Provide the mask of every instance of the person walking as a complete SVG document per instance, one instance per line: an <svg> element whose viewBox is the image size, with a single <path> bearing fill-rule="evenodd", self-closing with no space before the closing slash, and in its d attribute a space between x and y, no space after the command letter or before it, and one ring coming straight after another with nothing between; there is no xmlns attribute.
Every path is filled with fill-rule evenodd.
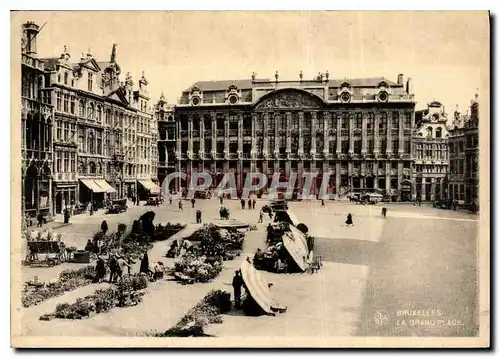
<svg viewBox="0 0 500 358"><path fill-rule="evenodd" d="M196 207L195 206L195 203L196 201L193 197L191 200L192 208Z"/></svg>
<svg viewBox="0 0 500 358"><path fill-rule="evenodd" d="M254 197L252 200L252 209L255 210L256 204L256 200Z"/></svg>
<svg viewBox="0 0 500 358"><path fill-rule="evenodd" d="M261 210L259 213L259 218L258 223L262 223L263 221L263 213Z"/></svg>
<svg viewBox="0 0 500 358"><path fill-rule="evenodd" d="M221 193L219 197L220 205L223 205L223 196Z"/></svg>
<svg viewBox="0 0 500 358"><path fill-rule="evenodd" d="M386 218L387 212L387 208L383 207L382 210L382 215L385 219Z"/></svg>
<svg viewBox="0 0 500 358"><path fill-rule="evenodd" d="M244 211L245 207L245 201L242 197L240 201L241 205L241 207Z"/></svg>
<svg viewBox="0 0 500 358"><path fill-rule="evenodd" d="M64 211L64 222L65 224L69 224L70 214L69 210L67 207Z"/></svg>
<svg viewBox="0 0 500 358"><path fill-rule="evenodd" d="M197 209L196 212L196 223L200 223L200 225L202 221L201 220L201 214L202 216L201 210Z"/></svg>
<svg viewBox="0 0 500 358"><path fill-rule="evenodd" d="M169 205L172 205L172 202L173 200L171 196L169 198Z"/></svg>
<svg viewBox="0 0 500 358"><path fill-rule="evenodd" d="M183 206L182 199L180 200L179 201L178 207L180 211L183 211Z"/></svg>
<svg viewBox="0 0 500 358"><path fill-rule="evenodd" d="M240 270L236 270L233 279L232 284L234 292L234 304L236 309L239 309L241 306L241 288L243 287L244 283L243 279L241 275L241 271Z"/></svg>
<svg viewBox="0 0 500 358"><path fill-rule="evenodd" d="M352 214L351 216L350 212L347 216L346 225L349 226L349 225L353 226Z"/></svg>
<svg viewBox="0 0 500 358"><path fill-rule="evenodd" d="M321 199L321 206L324 207L325 205L325 203L324 199Z"/></svg>

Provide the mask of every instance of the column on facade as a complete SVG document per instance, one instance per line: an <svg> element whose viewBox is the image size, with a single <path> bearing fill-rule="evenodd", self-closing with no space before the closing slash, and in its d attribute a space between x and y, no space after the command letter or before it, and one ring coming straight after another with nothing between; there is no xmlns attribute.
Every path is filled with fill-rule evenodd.
<svg viewBox="0 0 500 358"><path fill-rule="evenodd" d="M199 122L200 134L199 136L200 144L199 148L200 152L205 153L205 129L204 118L201 114L199 117L200 124Z"/></svg>
<svg viewBox="0 0 500 358"><path fill-rule="evenodd" d="M242 153L243 151L243 113L239 113L238 116L238 153Z"/></svg>
<svg viewBox="0 0 500 358"><path fill-rule="evenodd" d="M312 112L311 115L311 151L312 153L316 153L316 128L317 114L316 112Z"/></svg>
<svg viewBox="0 0 500 358"><path fill-rule="evenodd" d="M390 194L391 185L390 187L391 181L391 163L390 161L386 161L385 175L386 179L386 184L385 182L386 188L385 188L388 194L389 192Z"/></svg>
<svg viewBox="0 0 500 358"><path fill-rule="evenodd" d="M264 132L263 145L263 150L264 154L268 154L269 152L269 147L268 149L269 143L268 139L269 137L268 127L269 123L269 116L268 112L265 112L264 115L264 129L263 134Z"/></svg>
<svg viewBox="0 0 500 358"><path fill-rule="evenodd" d="M426 178L424 177L422 177L421 190L421 200L424 201L426 200L426 196L427 188Z"/></svg>
<svg viewBox="0 0 500 358"><path fill-rule="evenodd" d="M324 144L323 151L326 156L329 152L329 139L327 125L330 121L329 120L331 117L331 112L324 112L323 120L324 124L323 123L324 133L324 141L323 139Z"/></svg>
<svg viewBox="0 0 500 358"><path fill-rule="evenodd" d="M362 115L362 146L361 151L362 155L365 155L367 152L367 112L363 112Z"/></svg>
<svg viewBox="0 0 500 358"><path fill-rule="evenodd" d="M216 153L217 148L216 143L217 145L217 129L216 114L217 113L213 112L209 115L211 116L212 136L212 146L211 150L213 154Z"/></svg>
<svg viewBox="0 0 500 358"><path fill-rule="evenodd" d="M181 153L181 137L180 130L181 126L180 121L181 120L176 121L176 125L177 137L176 142L177 152L180 153ZM138 159L139 154L136 150L136 162Z"/></svg>
<svg viewBox="0 0 500 358"><path fill-rule="evenodd" d="M337 158L341 152L341 118L339 117L337 117L336 126L336 150Z"/></svg>
<svg viewBox="0 0 500 358"><path fill-rule="evenodd" d="M379 129L379 125L380 113L376 112L374 114L374 152L375 158L379 153Z"/></svg>
<svg viewBox="0 0 500 358"><path fill-rule="evenodd" d="M435 199L435 191L436 183L436 179L437 178L433 177L431 179L431 193L430 197L431 201L434 201Z"/></svg>
<svg viewBox="0 0 500 358"><path fill-rule="evenodd" d="M304 143L303 132L304 116L304 112L300 111L298 115L299 115L299 146L298 151L299 153L303 153L304 151Z"/></svg>
<svg viewBox="0 0 500 358"><path fill-rule="evenodd" d="M387 147L386 152L389 157L391 156L392 150L392 114L391 112L387 112L391 114L387 116L387 134L386 138Z"/></svg>
<svg viewBox="0 0 500 358"><path fill-rule="evenodd" d="M273 119L274 123L275 133L274 132L275 140L275 146L273 150L276 156L279 152L280 138L281 137L279 133L279 125L278 121L276 119L276 113L274 113ZM280 116L280 120L279 122L281 122L281 118ZM275 171L276 169L276 164L275 166ZM282 114L279 115L281 116Z"/></svg>
<svg viewBox="0 0 500 358"><path fill-rule="evenodd" d="M256 112L252 113L251 136L252 134L251 145L251 154L253 154L257 152L256 149L256 125L258 118L258 113L254 113ZM252 164L255 166L255 164L253 160L252 161L251 165ZM255 167L252 170L252 172L255 172Z"/></svg>
<svg viewBox="0 0 500 358"><path fill-rule="evenodd" d="M354 122L354 113L350 113L349 116L349 154L351 154L351 156L354 152L354 140L353 136Z"/></svg>
<svg viewBox="0 0 500 358"><path fill-rule="evenodd" d="M291 127L292 113L290 112L286 112L286 121L287 125L286 132L286 153L290 153L291 151Z"/></svg>
<svg viewBox="0 0 500 358"><path fill-rule="evenodd" d="M337 200L338 199L340 194L340 162L336 160L335 177L336 195Z"/></svg>
<svg viewBox="0 0 500 358"><path fill-rule="evenodd" d="M377 160L375 160L373 164L373 168L374 182L374 189L378 189L378 177L379 165L379 161Z"/></svg>
<svg viewBox="0 0 500 358"><path fill-rule="evenodd" d="M401 199L401 195L403 176L403 162L401 161L399 162L398 163L398 201L402 200Z"/></svg>
<svg viewBox="0 0 500 358"><path fill-rule="evenodd" d="M224 144L225 142L224 148L226 149L224 149L226 153L229 153L229 113L227 113L225 114L224 127Z"/></svg>
<svg viewBox="0 0 500 358"><path fill-rule="evenodd" d="M191 154L193 151L193 119L192 115L188 115L188 150Z"/></svg>
<svg viewBox="0 0 500 358"><path fill-rule="evenodd" d="M400 112L399 115L399 125L398 132L399 146L398 153L400 157L404 152L405 148L404 147L404 119L405 117L404 112Z"/></svg>

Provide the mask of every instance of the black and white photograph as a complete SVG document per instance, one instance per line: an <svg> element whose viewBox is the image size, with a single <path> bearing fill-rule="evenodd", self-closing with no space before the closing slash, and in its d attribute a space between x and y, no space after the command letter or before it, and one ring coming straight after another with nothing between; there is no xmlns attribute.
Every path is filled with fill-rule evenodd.
<svg viewBox="0 0 500 358"><path fill-rule="evenodd" d="M300 348L490 347L490 13L486 11L11 11L11 346L16 347L235 347Z"/></svg>

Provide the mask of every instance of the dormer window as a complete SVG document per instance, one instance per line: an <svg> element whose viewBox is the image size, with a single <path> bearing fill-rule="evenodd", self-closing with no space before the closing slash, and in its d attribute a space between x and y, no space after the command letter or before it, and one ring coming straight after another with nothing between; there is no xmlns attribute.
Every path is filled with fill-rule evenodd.
<svg viewBox="0 0 500 358"><path fill-rule="evenodd" d="M59 73L57 76L57 82L60 83L61 83L61 76Z"/></svg>
<svg viewBox="0 0 500 358"><path fill-rule="evenodd" d="M68 72L65 72L64 75L64 84L67 85L68 83Z"/></svg>

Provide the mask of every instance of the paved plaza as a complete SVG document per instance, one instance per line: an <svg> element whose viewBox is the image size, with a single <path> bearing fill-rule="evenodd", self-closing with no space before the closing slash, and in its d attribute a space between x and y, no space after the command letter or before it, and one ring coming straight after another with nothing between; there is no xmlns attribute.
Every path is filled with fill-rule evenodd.
<svg viewBox="0 0 500 358"><path fill-rule="evenodd" d="M323 208L319 201L290 202L290 208L301 221L307 224L316 240L315 253L323 256L324 266L317 274L282 274L262 273L274 284L272 289L277 301L288 307L287 313L273 317L246 317L236 311L222 316L224 323L208 326L207 333L219 336L472 336L476 334L478 318L476 255L478 222L478 215L437 209L424 205L420 207L406 204L387 204L388 216L385 220L380 215L381 205L368 206L328 201ZM254 253L257 247L265 248L266 219L256 231L247 231L243 253L237 260L225 262L221 275L214 282L182 286L175 282L166 280L150 285L142 303L134 307L120 308L82 320L38 321L39 315L53 311L57 303L72 302L108 284L91 284L33 307L23 309L23 335L128 336L140 335L149 330L164 331L172 326L211 289L233 290L230 284L234 271L245 257ZM219 200L197 200L194 210L186 200L183 211L178 210L177 201L157 207L147 206L133 206L125 213L114 215L73 216L70 225L56 228L68 245L83 248L87 240L99 229L101 221L105 219L113 231L119 222L129 225L143 213L152 209L156 214L155 223L185 223L188 227L180 235L184 236L199 227L195 222L195 210L202 209L204 222L218 218ZM267 202L258 201L256 210L242 210L238 200L225 200L224 205L230 208L232 218L254 224L258 222L259 210ZM50 268L22 268L22 280L26 281L36 275L45 280L55 279L64 268L82 267L76 264L66 264ZM171 266L174 260L163 257L172 239L157 243L149 253L150 261L161 260ZM353 215L354 227L347 227L344 223L348 212Z"/></svg>

